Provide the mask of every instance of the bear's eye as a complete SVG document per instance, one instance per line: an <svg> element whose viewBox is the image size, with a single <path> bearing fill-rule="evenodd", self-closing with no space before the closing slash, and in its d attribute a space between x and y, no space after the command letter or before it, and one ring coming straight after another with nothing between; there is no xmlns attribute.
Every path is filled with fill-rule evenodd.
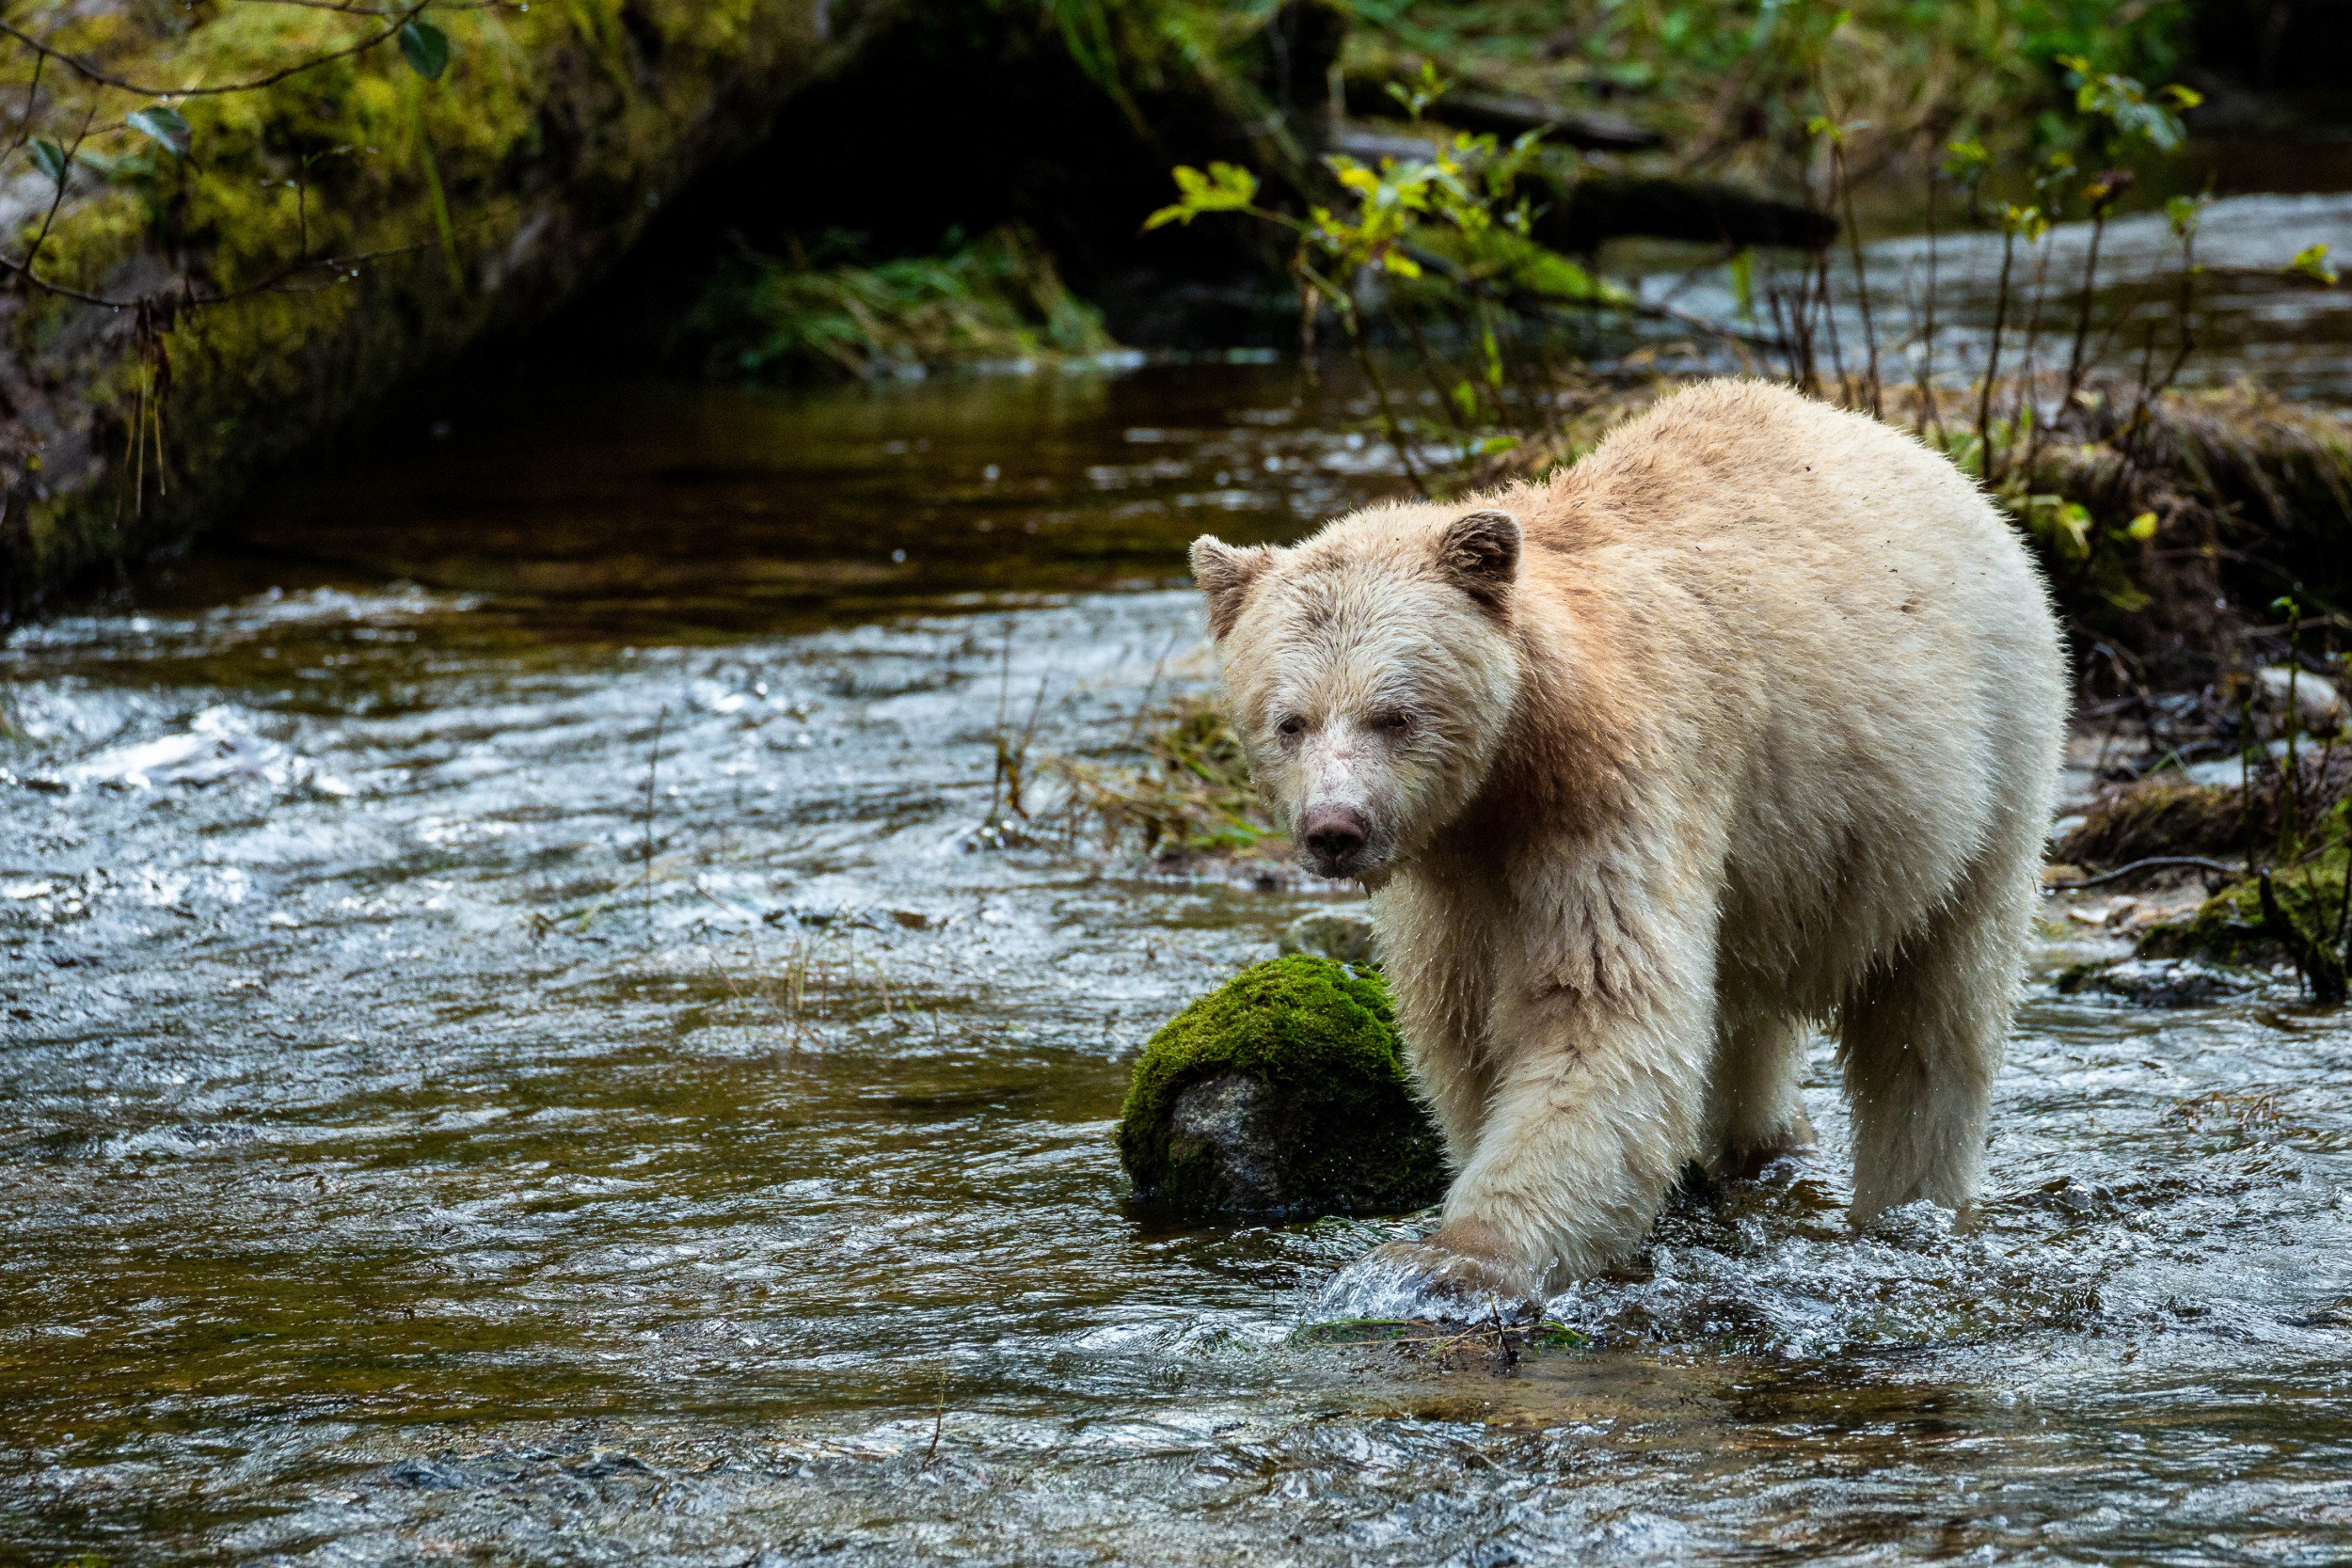
<svg viewBox="0 0 2352 1568"><path fill-rule="evenodd" d="M1400 737L1410 731L1412 722L1410 715L1401 711L1391 711L1373 716L1372 726L1375 730L1391 737Z"/></svg>
<svg viewBox="0 0 2352 1568"><path fill-rule="evenodd" d="M1304 720L1295 715L1285 717L1276 725L1278 734L1285 739L1295 738L1304 733L1305 726Z"/></svg>

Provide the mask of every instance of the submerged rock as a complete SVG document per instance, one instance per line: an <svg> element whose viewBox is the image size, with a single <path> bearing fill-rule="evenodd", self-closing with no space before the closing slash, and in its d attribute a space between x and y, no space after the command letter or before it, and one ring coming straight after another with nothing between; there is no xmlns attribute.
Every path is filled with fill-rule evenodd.
<svg viewBox="0 0 2352 1568"><path fill-rule="evenodd" d="M2058 977L2058 990L2065 994L2095 993L2144 1006L2168 1008L2210 1006L2247 995L2260 989L2265 977L2249 971L2208 964L2190 958L2132 958L2076 966Z"/></svg>
<svg viewBox="0 0 2352 1568"><path fill-rule="evenodd" d="M1138 1198L1196 1212L1380 1212L1421 1208L1442 1196L1445 1177L1441 1139L1409 1085L1388 995L1378 977L1318 956L1292 955L1255 966L1187 1007L1154 1035L1136 1066L1116 1138Z"/></svg>
<svg viewBox="0 0 2352 1568"><path fill-rule="evenodd" d="M1278 941L1278 952L1284 956L1302 954L1325 957L1345 964L1364 965L1378 961L1372 921L1360 915L1320 911L1300 916L1284 928Z"/></svg>

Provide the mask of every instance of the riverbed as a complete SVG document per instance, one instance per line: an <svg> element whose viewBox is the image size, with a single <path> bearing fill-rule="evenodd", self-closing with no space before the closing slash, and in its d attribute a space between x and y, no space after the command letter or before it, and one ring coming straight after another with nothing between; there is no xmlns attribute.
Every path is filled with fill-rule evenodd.
<svg viewBox="0 0 2352 1568"><path fill-rule="evenodd" d="M1197 531L1277 540L1397 483L1350 391L1248 357L795 393L486 382L437 393L371 446L328 452L230 520L203 552L9 640L0 828L0 1561L224 1562L1634 1562L1883 1559L2322 1562L2352 1551L2352 1027L2278 986L2227 1005L2161 1013L2057 994L2054 972L2122 942L2079 922L2051 927L1998 1088L1982 1224L1964 1234L1924 1207L1848 1234L1843 1120L1824 1044L1805 1090L1821 1151L1674 1208L1635 1261L1552 1303L1586 1340L1499 1363L1301 1335L1339 1266L1428 1216L1264 1226L1181 1224L1133 1211L1108 1136L1136 1051L1181 1003L1263 956L1298 911L1354 900L1272 867L1166 868L1009 809L997 752L1115 754L1148 705L1210 678L1200 616L1175 553Z"/></svg>

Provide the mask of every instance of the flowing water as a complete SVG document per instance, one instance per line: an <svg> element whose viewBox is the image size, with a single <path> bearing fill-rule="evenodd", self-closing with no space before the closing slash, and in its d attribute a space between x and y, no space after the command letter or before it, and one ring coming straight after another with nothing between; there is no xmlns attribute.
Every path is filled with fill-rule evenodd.
<svg viewBox="0 0 2352 1568"><path fill-rule="evenodd" d="M2091 309L2082 351L2087 364L2123 380L2162 380L2178 356L2182 386L2225 385L2249 376L2282 395L2343 404L2352 401L2352 288L2284 271L2297 253L2323 246L2329 271L2352 261L2352 192L2234 195L2216 201L2202 213L2192 256L2161 212L2115 218L2098 236L2094 268L2092 224L2069 221L2009 248L2010 304L1999 308L2005 245L1999 232L1963 226L1947 209L1941 235L1913 234L1867 245L1863 261L1884 379L1908 387L1931 349L1936 377L1962 386L1980 376L1994 351L1991 328L1998 315L2004 327L1997 365L2013 376L2030 361L2044 375L2062 381L2071 358L2087 275ZM1770 334L1775 329L1772 292L1792 302L1802 286L1784 258L1755 272L1744 319L1731 271L1716 254L1684 268L1656 247L1627 256L1642 262L1641 297L1708 320ZM1858 380L1867 365L1867 334L1851 260L1841 248L1829 259L1828 286L1836 320L1817 344L1820 372L1834 384L1836 365ZM1641 328L1655 342L1691 334L1687 327L1652 322ZM2180 330L2184 297L2196 329L2185 344ZM2185 292L2184 266L2199 268Z"/></svg>
<svg viewBox="0 0 2352 1568"><path fill-rule="evenodd" d="M2322 1563L2352 1553L2352 1031L2279 988L2227 1006L2161 1014L2058 997L2048 973L2108 939L2046 942L2000 1085L1982 1225L1906 1210L1860 1238L1843 1227L1843 1120L1824 1053L1806 1090L1822 1152L1672 1210L1635 1262L1553 1303L1589 1341L1497 1362L1298 1335L1340 1265L1428 1217L1267 1226L1180 1224L1132 1211L1108 1136L1134 1053L1158 1022L1334 895L1274 871L1158 873L1116 849L998 830L997 753L1116 749L1147 702L1207 676L1197 604L1170 581L1191 533L1275 538L1394 483L1382 453L1277 366L1205 364L787 395L478 383L278 486L201 556L8 641L0 868L0 1561L220 1562L1501 1562L1967 1559Z"/></svg>

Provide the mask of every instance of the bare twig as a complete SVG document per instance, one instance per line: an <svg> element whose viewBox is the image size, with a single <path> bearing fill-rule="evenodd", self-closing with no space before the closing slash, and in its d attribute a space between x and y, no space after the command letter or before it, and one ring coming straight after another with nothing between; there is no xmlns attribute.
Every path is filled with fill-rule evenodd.
<svg viewBox="0 0 2352 1568"><path fill-rule="evenodd" d="M2148 870L2163 868L2198 868L2233 877L2239 874L2239 868L2202 857L2168 856L2142 859L2107 872L2087 878L2052 882L2045 885L2055 891L2071 891L2097 886Z"/></svg>
<svg viewBox="0 0 2352 1568"><path fill-rule="evenodd" d="M397 36L402 28L432 8L428 3L417 3L394 12L367 13L388 16L388 24L360 40L254 79L215 86L185 87L150 87L117 76L76 55L52 47L5 20L0 20L0 36L11 37L44 59L54 59L88 82L151 99L177 99L237 94L273 86L328 63L368 52Z"/></svg>

